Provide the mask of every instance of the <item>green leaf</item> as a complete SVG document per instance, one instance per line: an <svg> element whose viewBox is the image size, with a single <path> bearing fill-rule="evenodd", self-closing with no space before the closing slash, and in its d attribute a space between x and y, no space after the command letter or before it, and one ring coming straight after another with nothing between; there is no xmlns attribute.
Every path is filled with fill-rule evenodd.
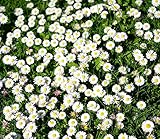
<svg viewBox="0 0 160 139"><path fill-rule="evenodd" d="M78 64L74 62L71 62L67 64L67 67L72 67L73 66L78 67Z"/></svg>
<svg viewBox="0 0 160 139"><path fill-rule="evenodd" d="M95 64L96 71L97 69L98 71L101 67L102 63L103 62L101 58L98 58L94 60Z"/></svg>
<svg viewBox="0 0 160 139"><path fill-rule="evenodd" d="M120 5L122 5L122 0L117 0L117 3Z"/></svg>

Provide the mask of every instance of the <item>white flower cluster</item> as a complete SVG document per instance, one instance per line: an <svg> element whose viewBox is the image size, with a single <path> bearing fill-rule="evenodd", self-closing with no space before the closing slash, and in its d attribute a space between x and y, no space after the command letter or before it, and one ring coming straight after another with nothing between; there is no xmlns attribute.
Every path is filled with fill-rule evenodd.
<svg viewBox="0 0 160 139"><path fill-rule="evenodd" d="M160 10L157 9L160 4L160 1L158 0L152 0L152 5L153 6L149 7L148 12L148 16L149 18L154 19L154 18L159 19L160 17Z"/></svg>
<svg viewBox="0 0 160 139"><path fill-rule="evenodd" d="M133 51L133 54L135 61L139 62L140 65L143 66L147 65L148 61L155 61L157 58L157 53L153 50L148 50L146 53L146 59L144 56L141 51L142 50L136 49ZM141 44L141 47L145 46L143 45L145 44Z"/></svg>
<svg viewBox="0 0 160 139"><path fill-rule="evenodd" d="M131 18L133 15L134 19L141 17L139 16L141 16L141 12L140 12L136 9L135 8L131 8L127 13Z"/></svg>
<svg viewBox="0 0 160 139"><path fill-rule="evenodd" d="M0 6L0 26L2 24L6 24L8 22L8 18L4 13L6 10L4 6Z"/></svg>
<svg viewBox="0 0 160 139"><path fill-rule="evenodd" d="M160 30L159 29L155 29L152 31L148 31L150 28L150 24L149 23L145 23L143 24L140 22L136 22L135 24L136 34L138 37L142 37L146 40L151 40L153 37L154 42L159 43L160 41Z"/></svg>
<svg viewBox="0 0 160 139"><path fill-rule="evenodd" d="M153 68L148 65L157 61L158 53L153 49L147 49L148 44L144 42L139 45L131 51L132 63L139 66L144 70L143 74L119 60L117 65L117 58L114 56L121 57L125 54L122 52L129 48L125 44L129 38L129 32L116 29L116 25L118 24L118 20L113 21L113 23L102 26L100 31L93 32L93 29L98 27L95 22L98 20L106 21L110 12L120 20L124 14L136 22L133 26L135 33L134 35L142 38L146 41L151 41L152 37L156 43L160 42L160 32L158 28L150 32L151 26L149 23L143 23L137 20L141 15L141 11L132 7L125 13L123 13L119 4L114 0L105 0L101 3L95 4L96 0L88 0L89 6L84 6L84 1L80 0L65 0L65 7L58 8L58 0L50 0L44 12L37 8L32 2L28 2L26 7L31 12L26 17L22 8L16 8L13 13L16 17L15 26L6 36L6 39L0 47L0 52L5 69L6 74L0 83L0 89L7 90L8 95L14 96L14 100L13 104L9 104L3 108L3 114L6 121L10 122L14 122L17 132L10 132L3 139L11 139L19 136L25 139L34 139L41 134L40 138L57 139L70 139L74 138L79 139L101 139L112 139L116 138L121 139L139 139L133 133L127 133L127 127L126 122L129 116L125 113L132 111L132 107L135 112L133 116L137 115L137 111L145 111L147 106L147 100L141 98L137 101L134 94L139 93L139 88L144 87L148 82L154 85L160 85L160 63L156 63ZM154 120L145 120L140 122L142 130L147 134L148 139L155 127ZM0 23L4 24L8 21L7 17L0 13ZM152 5L156 7L159 6L160 2L156 0L152 0ZM116 129L119 134L108 134L111 129ZM95 131L105 132L101 137L96 135ZM138 6L142 5L143 0L135 0ZM153 7L149 9L150 14L153 9ZM94 20L97 15L99 19ZM130 107L130 110L123 109ZM4 11L1 6L0 11ZM159 14L154 14L156 18Z"/></svg>

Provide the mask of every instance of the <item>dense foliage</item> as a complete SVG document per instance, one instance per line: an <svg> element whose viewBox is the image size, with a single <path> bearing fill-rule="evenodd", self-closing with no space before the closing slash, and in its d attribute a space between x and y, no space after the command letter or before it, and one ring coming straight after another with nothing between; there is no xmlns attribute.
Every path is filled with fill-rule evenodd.
<svg viewBox="0 0 160 139"><path fill-rule="evenodd" d="M0 95L0 138L9 139L95 139L160 139L160 34L160 0L57 0L18 0L0 0Z"/></svg>

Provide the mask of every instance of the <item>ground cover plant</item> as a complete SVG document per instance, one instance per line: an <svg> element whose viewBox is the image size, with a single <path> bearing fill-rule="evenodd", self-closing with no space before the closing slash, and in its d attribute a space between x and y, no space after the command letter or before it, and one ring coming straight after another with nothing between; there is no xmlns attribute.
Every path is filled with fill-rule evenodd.
<svg viewBox="0 0 160 139"><path fill-rule="evenodd" d="M0 0L0 100L0 138L5 139L160 139L160 39L160 0L57 0Z"/></svg>

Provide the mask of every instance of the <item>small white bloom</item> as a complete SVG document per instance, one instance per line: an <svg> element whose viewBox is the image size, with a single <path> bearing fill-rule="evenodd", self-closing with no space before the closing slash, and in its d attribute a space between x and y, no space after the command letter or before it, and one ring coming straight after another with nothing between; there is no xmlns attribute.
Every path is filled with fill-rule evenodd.
<svg viewBox="0 0 160 139"><path fill-rule="evenodd" d="M146 103L143 101L138 101L136 105L138 108L138 109L142 110L146 107Z"/></svg>
<svg viewBox="0 0 160 139"><path fill-rule="evenodd" d="M148 120L145 121L144 120L141 127L144 132L150 132L151 133L153 131L154 127L154 123L152 121Z"/></svg>
<svg viewBox="0 0 160 139"><path fill-rule="evenodd" d="M83 113L81 116L81 121L84 122L88 122L90 119L90 115L87 113Z"/></svg>
<svg viewBox="0 0 160 139"><path fill-rule="evenodd" d="M21 119L22 120L17 121L16 123L16 127L19 129L23 129L25 126L26 122L25 121Z"/></svg>
<svg viewBox="0 0 160 139"><path fill-rule="evenodd" d="M137 86L140 86L144 85L145 81L145 78L144 80L143 76L138 76L134 78L134 81Z"/></svg>
<svg viewBox="0 0 160 139"><path fill-rule="evenodd" d="M107 117L108 113L105 109L101 109L97 111L97 118L100 119L105 119Z"/></svg>
<svg viewBox="0 0 160 139"><path fill-rule="evenodd" d="M60 133L58 131L54 130L50 131L48 134L48 138L51 139L59 139L60 137Z"/></svg>
<svg viewBox="0 0 160 139"><path fill-rule="evenodd" d="M115 47L115 43L112 41L108 41L106 44L106 48L109 50L111 50Z"/></svg>

